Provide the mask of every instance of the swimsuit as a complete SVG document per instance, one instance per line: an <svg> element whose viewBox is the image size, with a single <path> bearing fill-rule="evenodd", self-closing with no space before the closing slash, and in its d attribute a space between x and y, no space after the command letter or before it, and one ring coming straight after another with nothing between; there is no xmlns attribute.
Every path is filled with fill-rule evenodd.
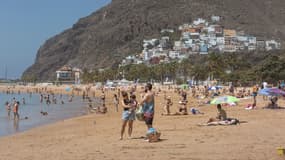
<svg viewBox="0 0 285 160"><path fill-rule="evenodd" d="M153 121L154 113L154 99L150 102L146 102L143 104L143 108L145 123L148 125L152 125Z"/></svg>

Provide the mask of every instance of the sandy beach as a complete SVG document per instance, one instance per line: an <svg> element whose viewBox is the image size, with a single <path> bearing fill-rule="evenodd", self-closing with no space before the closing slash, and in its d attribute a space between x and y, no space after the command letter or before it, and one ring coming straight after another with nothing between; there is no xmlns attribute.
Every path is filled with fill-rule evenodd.
<svg viewBox="0 0 285 160"><path fill-rule="evenodd" d="M280 146L285 147L285 140L284 136L285 128L283 124L285 121L285 110L281 109L272 110L266 109L260 109L269 101L263 101L261 95L257 100L257 109L253 110L246 110L244 109L247 104L252 103L252 99L241 100L237 106L233 107L224 107L229 117L237 118L243 122L239 125L227 126L198 126L197 124L206 122L208 118L216 116L216 107L213 105L205 105L197 107L197 103L192 99L189 100L188 106L197 108L206 114L200 115L170 116L162 116L163 108L163 94L156 95L156 111L154 125L162 133L160 142L152 143L143 140L141 137L146 135L146 127L143 121L135 121L133 135L131 139L126 138L119 140L121 124L121 114L122 108L116 113L113 103L113 91L106 92L108 112L107 114L92 114L63 121L53 124L36 128L17 134L0 138L0 160L36 160L40 159L45 160L126 160L160 159L185 160L278 160L284 159L284 156L278 156L276 148ZM174 103L171 109L173 113L178 105L178 95L172 91L166 94L171 95ZM278 105L285 106L284 100L280 99Z"/></svg>

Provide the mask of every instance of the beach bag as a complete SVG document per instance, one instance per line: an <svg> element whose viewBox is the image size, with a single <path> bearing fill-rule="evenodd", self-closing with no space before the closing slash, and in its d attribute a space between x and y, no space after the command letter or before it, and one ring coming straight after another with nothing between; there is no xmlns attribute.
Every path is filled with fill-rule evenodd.
<svg viewBox="0 0 285 160"><path fill-rule="evenodd" d="M139 106L135 113L136 117L137 120L142 121L144 120L144 114L142 106Z"/></svg>
<svg viewBox="0 0 285 160"><path fill-rule="evenodd" d="M148 142L150 142L151 143L160 141L160 139L161 133L155 129L154 128L150 128L147 132L146 137L147 135Z"/></svg>

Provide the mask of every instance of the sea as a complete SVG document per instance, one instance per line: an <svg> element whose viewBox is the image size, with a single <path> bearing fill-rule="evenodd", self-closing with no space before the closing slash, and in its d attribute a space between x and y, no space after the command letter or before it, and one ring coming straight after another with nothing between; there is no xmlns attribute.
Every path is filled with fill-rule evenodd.
<svg viewBox="0 0 285 160"><path fill-rule="evenodd" d="M69 101L70 96L66 95L55 95L57 102L56 104L52 103L48 105L45 100L41 103L39 94L8 94L0 93L0 136L6 136L21 132L37 127L57 122L63 120L84 115L88 113L88 109L86 103L82 99L82 97L73 97L72 102ZM14 120L13 107L9 118L5 105L6 101L11 102L15 99L20 102L19 109L19 113L20 117L19 120ZM47 116L40 113L42 112L47 112ZM63 104L61 103L61 99L65 103ZM26 104L22 103L24 98L25 103ZM52 99L52 96L49 97Z"/></svg>

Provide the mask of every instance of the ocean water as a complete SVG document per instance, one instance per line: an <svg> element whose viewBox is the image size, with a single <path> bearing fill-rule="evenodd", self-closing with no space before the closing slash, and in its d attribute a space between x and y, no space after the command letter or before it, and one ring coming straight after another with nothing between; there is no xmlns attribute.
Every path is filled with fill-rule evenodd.
<svg viewBox="0 0 285 160"><path fill-rule="evenodd" d="M69 96L65 95L62 95L62 99L64 102L64 104L61 104L60 95L56 95L57 99L57 104L52 104L48 105L44 102L40 103L40 94L6 94L0 93L0 136L5 136L13 134L24 131L29 129L47 124L50 124L62 120L83 115L88 113L87 105L83 102L81 97L73 97L73 102L68 102ZM13 110L13 106L9 118L5 105L6 101L12 102L14 96L17 101L21 102L20 103L19 110L20 120L14 120ZM49 113L45 117L40 113L41 111ZM22 104L22 100L24 97L26 104Z"/></svg>

